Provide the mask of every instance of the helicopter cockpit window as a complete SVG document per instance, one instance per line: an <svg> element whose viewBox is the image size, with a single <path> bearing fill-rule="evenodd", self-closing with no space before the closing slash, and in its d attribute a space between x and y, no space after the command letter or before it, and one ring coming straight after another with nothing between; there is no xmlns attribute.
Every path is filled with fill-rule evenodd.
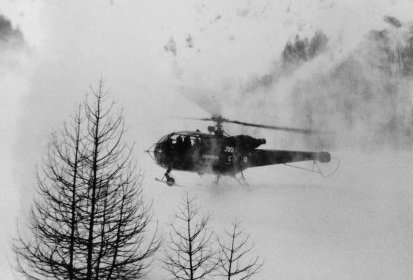
<svg viewBox="0 0 413 280"><path fill-rule="evenodd" d="M183 131L184 132L179 132L168 135L169 143L171 143L172 150L180 154L185 154L191 151L200 149L201 145L201 137L200 135L196 133Z"/></svg>
<svg viewBox="0 0 413 280"><path fill-rule="evenodd" d="M183 148L183 139L181 135L178 135L175 140L175 147L178 152L181 152Z"/></svg>
<svg viewBox="0 0 413 280"><path fill-rule="evenodd" d="M171 145L173 150L179 153L182 153L185 149L185 145L184 140L186 136L182 133L174 133L169 136L169 141L173 144Z"/></svg>
<svg viewBox="0 0 413 280"><path fill-rule="evenodd" d="M191 136L191 141L193 146L200 146L201 142L201 138L197 135L192 137Z"/></svg>
<svg viewBox="0 0 413 280"><path fill-rule="evenodd" d="M189 135L186 135L183 139L183 147L185 151L188 151L192 146L191 140Z"/></svg>

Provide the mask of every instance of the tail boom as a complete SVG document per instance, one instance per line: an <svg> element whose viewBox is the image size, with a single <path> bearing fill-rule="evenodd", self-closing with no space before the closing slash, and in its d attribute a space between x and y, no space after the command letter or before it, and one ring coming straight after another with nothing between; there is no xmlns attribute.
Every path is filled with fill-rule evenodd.
<svg viewBox="0 0 413 280"><path fill-rule="evenodd" d="M327 152L315 152L299 151L277 150L272 150L256 149L249 152L247 158L247 163L244 159L244 164L245 168L272 165L303 161L317 161L323 163L328 163L331 159L331 155Z"/></svg>

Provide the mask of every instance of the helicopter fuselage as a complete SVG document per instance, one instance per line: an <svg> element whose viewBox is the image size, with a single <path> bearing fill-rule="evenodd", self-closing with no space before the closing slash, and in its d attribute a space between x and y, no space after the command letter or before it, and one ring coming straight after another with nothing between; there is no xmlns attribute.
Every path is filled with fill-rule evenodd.
<svg viewBox="0 0 413 280"><path fill-rule="evenodd" d="M215 134L202 133L198 131L183 131L169 134L160 139L155 145L153 152L156 163L170 171L172 169L184 171L196 172L199 174L211 173L210 174L234 176L247 168L261 166L291 162L310 160L316 160L322 162L326 162L330 161L330 154L326 152L312 152L258 149L259 146L266 143L265 139L259 139L246 135L238 135L234 136Z"/></svg>

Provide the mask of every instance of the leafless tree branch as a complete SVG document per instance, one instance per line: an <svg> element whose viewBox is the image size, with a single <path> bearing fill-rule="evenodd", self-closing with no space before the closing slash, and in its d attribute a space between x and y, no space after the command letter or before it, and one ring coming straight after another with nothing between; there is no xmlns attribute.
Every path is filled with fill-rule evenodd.
<svg viewBox="0 0 413 280"><path fill-rule="evenodd" d="M171 230L169 236L169 240L165 246L165 258L163 262L165 270L171 275L172 279L182 279L189 280L206 279L210 277L217 266L217 259L216 257L217 251L213 249L211 242L213 232L208 228L209 216L200 216L200 210L194 199L190 199L188 195L175 215L175 219L171 225Z"/></svg>
<svg viewBox="0 0 413 280"><path fill-rule="evenodd" d="M249 257L253 248L253 244L250 244L249 240L250 238L249 234L246 234L237 221L232 224L232 231L225 231L227 237L225 242L219 239L218 240L220 248L220 254L218 266L220 271L217 275L229 280L233 279L244 280L250 279L254 275L259 272L263 264L263 262L258 256L254 258Z"/></svg>
<svg viewBox="0 0 413 280"><path fill-rule="evenodd" d="M107 104L109 98L101 80L98 87L91 89L91 99L87 99L78 109L70 123L65 123L61 132L52 134L48 152L44 159L43 167L38 171L37 196L30 215L30 226L31 238L20 234L13 240L13 247L16 254L17 270L28 279L140 279L144 277L155 253L160 246L161 241L155 230L149 238L147 237L152 218L151 205L144 203L142 192L142 175L136 173L136 167L132 160L133 149L123 142L125 128L122 114L113 114L114 103Z"/></svg>

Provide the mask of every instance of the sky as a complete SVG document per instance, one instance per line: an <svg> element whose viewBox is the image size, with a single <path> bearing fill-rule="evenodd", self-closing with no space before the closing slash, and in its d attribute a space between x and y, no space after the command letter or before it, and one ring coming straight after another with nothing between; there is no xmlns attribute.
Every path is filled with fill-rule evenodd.
<svg viewBox="0 0 413 280"><path fill-rule="evenodd" d="M22 35L25 42L0 48L0 92L1 172L0 221L4 229L0 234L0 259L1 279L20 279L12 271L13 256L9 245L18 225L24 226L33 198L36 168L47 151L50 135L72 116L75 107L101 78L119 107L124 109L128 129L127 142L134 143L136 159L145 176L145 196L153 205L157 221L165 232L172 214L187 192L196 197L206 213L211 214L211 225L219 234L236 219L241 221L255 243L256 252L264 259L264 266L257 279L323 279L410 279L413 275L413 189L411 140L413 119L412 77L392 73L394 65L383 59L383 48L398 49L407 44L412 24L413 2L399 0L345 0L271 1L267 0L175 1L38 1L0 0L0 12ZM173 117L209 117L208 113L178 92L179 85L191 88L194 96L214 94L221 111L227 118L273 125L320 128L335 132L328 138L313 138L228 125L224 128L231 134L246 133L267 140L266 148L302 150L325 149L340 159L340 167L334 175L328 178L283 166L272 166L245 171L250 188L241 187L232 178L224 178L220 186L212 187L213 177L179 172L172 172L182 188L169 188L153 180L165 173L143 152L164 135L172 131L206 129L206 123L177 120ZM329 39L318 55L298 65L289 65L281 58L285 45L297 38L311 38L319 30ZM147 279L166 279L166 274L156 264ZM385 20L386 15L401 21L401 27L396 27Z"/></svg>

